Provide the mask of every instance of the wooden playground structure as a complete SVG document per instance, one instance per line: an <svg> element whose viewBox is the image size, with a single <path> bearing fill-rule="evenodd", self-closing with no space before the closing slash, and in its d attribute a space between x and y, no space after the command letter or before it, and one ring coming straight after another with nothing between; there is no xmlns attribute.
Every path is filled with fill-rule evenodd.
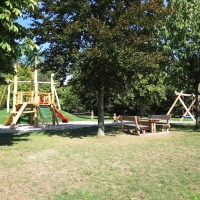
<svg viewBox="0 0 200 200"><path fill-rule="evenodd" d="M34 125L34 127L38 127L38 116L40 115L43 124L44 126L44 119L41 108L46 108L51 111L52 117L52 125L59 125L57 117L61 118L63 122L67 123L69 118L65 118L55 107L55 97L57 100L58 107L60 110L60 106L58 98L55 87L54 78L54 74L51 74L51 81L49 82L39 82L37 79L38 74L37 67L35 67L33 72L31 72L31 80L29 81L18 81L17 73L18 63L16 62L14 66L15 71L14 80L15 81L8 81L8 85L7 85L3 95L2 98L3 99L5 92L6 88L8 90L7 105L7 112L9 112L10 90L10 83L14 82L13 101L12 110L3 125L7 127L9 124L9 128L15 128L17 122L22 114L29 114L30 116L30 125ZM18 91L18 83L30 83L31 85L31 91L29 92L22 92ZM51 92L47 93L43 92L39 92L38 87L38 83L45 84L50 84L51 88ZM37 61L36 59L36 63L37 65Z"/></svg>
<svg viewBox="0 0 200 200"><path fill-rule="evenodd" d="M188 117L192 119L194 122L195 123L196 121L194 116L193 113L189 112L191 111L193 107L195 102L196 102L196 96L193 94L186 94L182 92L184 91L179 92L181 93L175 91L175 93L177 97L169 110L167 114L168 115L169 115L178 101L179 100L183 106L183 107L185 110L185 111L180 119L180 123L184 118L188 118ZM190 105L187 107L181 97L192 97L193 99Z"/></svg>

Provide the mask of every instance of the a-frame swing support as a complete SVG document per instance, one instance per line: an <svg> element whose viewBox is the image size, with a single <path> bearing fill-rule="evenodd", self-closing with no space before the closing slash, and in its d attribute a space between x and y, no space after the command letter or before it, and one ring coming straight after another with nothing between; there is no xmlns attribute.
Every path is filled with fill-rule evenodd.
<svg viewBox="0 0 200 200"><path fill-rule="evenodd" d="M185 109L186 110L181 119L180 120L181 122L184 118L184 115L185 117L188 113L189 114L191 118L194 122L195 124L196 122L196 121L194 117L189 110L190 110L190 109L194 104L196 100L196 98L194 98L194 99L188 108L187 107L181 98L181 96L189 96L193 95L194 96L193 94L184 94L182 90L180 93L175 91L175 93L177 96L177 97L171 107L167 113L167 115L169 115L173 109L177 102L179 100Z"/></svg>

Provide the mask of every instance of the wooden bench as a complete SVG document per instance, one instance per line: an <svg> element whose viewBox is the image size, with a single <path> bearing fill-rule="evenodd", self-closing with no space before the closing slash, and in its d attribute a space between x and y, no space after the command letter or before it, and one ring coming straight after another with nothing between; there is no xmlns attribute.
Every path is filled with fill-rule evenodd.
<svg viewBox="0 0 200 200"><path fill-rule="evenodd" d="M161 132L163 132L166 127L166 131L168 132L170 127L169 120L171 119L170 115L149 115L148 118L157 119L162 120L160 121L165 121L163 122L156 122L156 126L159 126L161 128Z"/></svg>
<svg viewBox="0 0 200 200"><path fill-rule="evenodd" d="M140 135L140 131L144 134L146 133L146 129L149 129L149 125L142 125L138 124L138 123L140 119L140 117L138 116L122 116L121 114L120 119L122 127L122 132L126 132L125 131L126 128L128 133L137 133L135 134ZM131 129L131 127L134 128L134 132Z"/></svg>

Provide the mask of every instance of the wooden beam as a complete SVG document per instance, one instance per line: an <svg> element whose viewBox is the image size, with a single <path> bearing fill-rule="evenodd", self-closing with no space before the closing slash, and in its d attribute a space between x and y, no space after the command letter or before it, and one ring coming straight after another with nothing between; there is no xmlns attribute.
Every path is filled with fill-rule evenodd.
<svg viewBox="0 0 200 200"><path fill-rule="evenodd" d="M34 84L35 82L34 89L35 97L34 102L35 106L34 121L34 127L38 127L38 107L39 103L38 88L38 84L37 80L38 82L37 76L38 78L37 64L38 66L38 59L36 55L35 57L35 62L34 77Z"/></svg>
<svg viewBox="0 0 200 200"><path fill-rule="evenodd" d="M178 94L178 95L171 107L167 113L167 115L169 115L176 104L177 102L180 98L183 92L182 90L180 93L177 93L175 90L175 94L177 95Z"/></svg>
<svg viewBox="0 0 200 200"><path fill-rule="evenodd" d="M7 101L7 113L11 112L10 111L10 84L9 82L8 88Z"/></svg>
<svg viewBox="0 0 200 200"><path fill-rule="evenodd" d="M190 94L180 93L175 91L176 96L177 95L181 94L181 96L189 96L187 97L191 96L195 97L195 95L194 94Z"/></svg>
<svg viewBox="0 0 200 200"><path fill-rule="evenodd" d="M54 84L54 90L56 98L56 100L58 105L58 109L61 110L61 108L59 100L55 86Z"/></svg>
<svg viewBox="0 0 200 200"><path fill-rule="evenodd" d="M36 81L38 82L36 83L43 84L51 84L51 82L50 82ZM19 83L31 83L31 81L16 81ZM15 81L10 80L9 81L13 83ZM59 83L54 83L54 85L58 84ZM34 84L34 81L33 82Z"/></svg>
<svg viewBox="0 0 200 200"><path fill-rule="evenodd" d="M196 101L196 98L194 98L194 99L188 108L188 110L190 110ZM183 115L180 120L180 123L184 118L184 116L186 116L188 112L186 111Z"/></svg>
<svg viewBox="0 0 200 200"><path fill-rule="evenodd" d="M55 105L55 101L54 88L54 75L52 72L51 77L51 88L52 98L51 96L52 100L52 104Z"/></svg>
<svg viewBox="0 0 200 200"><path fill-rule="evenodd" d="M190 116L195 123L196 121L190 112L181 98L179 98L179 100L182 104L187 112Z"/></svg>
<svg viewBox="0 0 200 200"><path fill-rule="evenodd" d="M17 82L17 78L18 80L17 74L18 62L16 61L14 65L15 74L14 77L14 84L13 99L13 107L12 111L15 112L16 112L16 96L18 87Z"/></svg>

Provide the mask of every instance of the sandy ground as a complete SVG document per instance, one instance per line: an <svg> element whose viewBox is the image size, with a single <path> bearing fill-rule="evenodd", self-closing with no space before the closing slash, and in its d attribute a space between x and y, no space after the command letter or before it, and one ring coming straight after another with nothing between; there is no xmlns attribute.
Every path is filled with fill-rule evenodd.
<svg viewBox="0 0 200 200"><path fill-rule="evenodd" d="M44 128L40 123L38 128L36 128L33 126L31 126L23 124L18 124L14 129L10 129L9 126L6 126L0 125L0 133L9 133L26 132L30 132L46 130L56 130L73 129L92 126L97 126L97 122L89 121L81 121L77 122L61 123L59 123L59 125L52 126L51 124L46 124ZM113 123L114 122L105 122L105 124L113 124ZM114 124L116 124L120 125L120 123L114 123Z"/></svg>

